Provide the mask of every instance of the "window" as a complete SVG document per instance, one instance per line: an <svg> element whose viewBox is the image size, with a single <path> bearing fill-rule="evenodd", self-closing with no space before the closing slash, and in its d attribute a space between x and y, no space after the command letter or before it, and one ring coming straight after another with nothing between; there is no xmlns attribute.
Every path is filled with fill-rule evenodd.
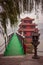
<svg viewBox="0 0 43 65"><path fill-rule="evenodd" d="M26 32L23 33L26 34Z"/></svg>
<svg viewBox="0 0 43 65"><path fill-rule="evenodd" d="M26 26L21 26L24 28L26 28Z"/></svg>
<svg viewBox="0 0 43 65"><path fill-rule="evenodd" d="M28 23L28 20L24 20L24 23Z"/></svg>

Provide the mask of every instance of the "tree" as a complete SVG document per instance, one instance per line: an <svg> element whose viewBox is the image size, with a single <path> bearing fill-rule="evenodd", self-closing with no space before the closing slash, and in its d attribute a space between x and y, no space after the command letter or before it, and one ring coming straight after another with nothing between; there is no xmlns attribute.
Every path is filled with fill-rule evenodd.
<svg viewBox="0 0 43 65"><path fill-rule="evenodd" d="M18 0L0 0L0 5L3 9L2 13L1 11L0 14L0 19L3 27L6 34L7 35L6 27L7 21L6 21L8 17L10 20L11 26L15 24L14 23L18 22L17 21L17 15L19 15L20 14L19 9L19 7ZM5 39L6 39L6 38L5 37ZM5 45L6 45L6 44L5 43Z"/></svg>
<svg viewBox="0 0 43 65"><path fill-rule="evenodd" d="M6 24L7 24L7 21L6 21L8 18L10 19L11 26L14 25L16 22L18 22L17 15L20 15L20 10L22 10L23 9L24 11L28 11L31 12L33 8L34 5L34 1L35 1L35 9L36 9L36 5L37 5L37 8L39 6L40 0L0 0L0 6L2 6L3 9L3 12L0 12L0 19L1 19L1 23L2 23L2 25L5 31L5 33L8 33L6 32ZM42 0L41 0L41 3L42 3L42 10L43 10L43 3ZM22 8L22 5L23 5L23 8ZM19 3L21 4L19 5ZM20 6L21 5L21 7ZM22 4L22 5L21 5ZM36 11L36 10L35 11Z"/></svg>

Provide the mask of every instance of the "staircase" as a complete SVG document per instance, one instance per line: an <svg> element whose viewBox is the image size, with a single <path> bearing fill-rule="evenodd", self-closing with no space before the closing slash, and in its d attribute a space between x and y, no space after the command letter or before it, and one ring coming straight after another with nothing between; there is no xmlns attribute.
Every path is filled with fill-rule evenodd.
<svg viewBox="0 0 43 65"><path fill-rule="evenodd" d="M25 44L26 48L25 50L26 54L31 53L32 53L33 47L31 43L27 43Z"/></svg>

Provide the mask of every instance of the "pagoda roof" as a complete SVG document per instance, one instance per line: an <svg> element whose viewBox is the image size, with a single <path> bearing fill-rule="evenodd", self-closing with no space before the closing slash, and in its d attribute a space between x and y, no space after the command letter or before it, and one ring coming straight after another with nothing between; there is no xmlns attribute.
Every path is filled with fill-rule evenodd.
<svg viewBox="0 0 43 65"><path fill-rule="evenodd" d="M27 29L19 28L18 32L19 30L19 32L22 31L35 31L36 28L32 29ZM38 29L37 30L38 32Z"/></svg>
<svg viewBox="0 0 43 65"><path fill-rule="evenodd" d="M33 23L32 24L28 23L26 23L22 22L19 26L26 25L33 26L37 26L37 24Z"/></svg>
<svg viewBox="0 0 43 65"><path fill-rule="evenodd" d="M27 17L26 17L20 21L27 20L32 20L33 22L34 19Z"/></svg>

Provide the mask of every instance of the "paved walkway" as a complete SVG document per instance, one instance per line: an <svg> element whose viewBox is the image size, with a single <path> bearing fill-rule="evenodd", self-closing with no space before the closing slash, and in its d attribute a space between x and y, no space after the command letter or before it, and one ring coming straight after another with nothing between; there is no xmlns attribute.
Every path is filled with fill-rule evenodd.
<svg viewBox="0 0 43 65"><path fill-rule="evenodd" d="M14 57L16 56L12 56L8 57L9 56L5 57L0 57L0 65L43 65L43 57L41 56L40 55L40 59L35 60L37 59L32 59L32 55L27 55L23 56L18 56Z"/></svg>

